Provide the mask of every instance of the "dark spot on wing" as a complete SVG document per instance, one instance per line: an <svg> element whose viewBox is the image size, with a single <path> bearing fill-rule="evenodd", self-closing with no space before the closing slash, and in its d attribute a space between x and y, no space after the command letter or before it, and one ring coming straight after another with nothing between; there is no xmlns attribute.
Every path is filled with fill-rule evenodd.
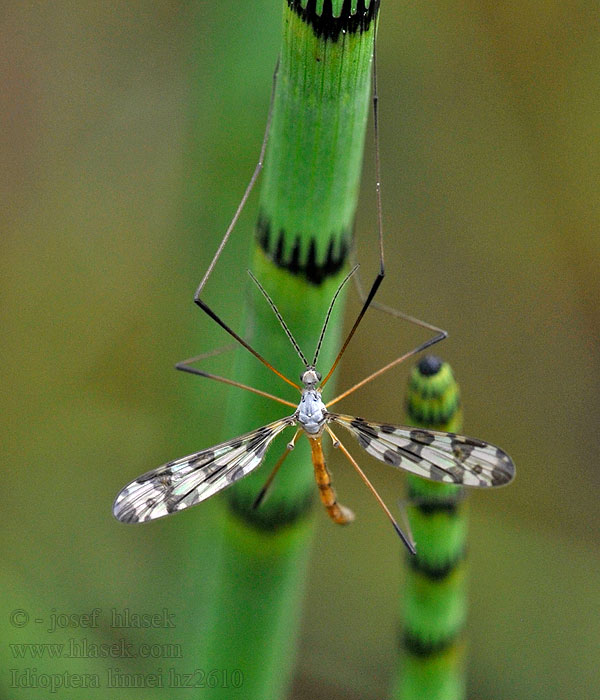
<svg viewBox="0 0 600 700"><path fill-rule="evenodd" d="M433 481L443 481L446 474L446 472L435 465L431 464L428 465L429 471L429 478Z"/></svg>
<svg viewBox="0 0 600 700"><path fill-rule="evenodd" d="M433 443L435 439L434 435L428 431L419 429L414 429L410 431L410 438L415 442L420 443L425 445L429 445Z"/></svg>
<svg viewBox="0 0 600 700"><path fill-rule="evenodd" d="M473 449L473 447L469 445L457 442L455 439L451 442L453 454L459 461L463 461L469 457Z"/></svg>
<svg viewBox="0 0 600 700"><path fill-rule="evenodd" d="M197 468L212 461L215 457L215 454L213 450L206 450L201 453L195 459L191 459L188 463L191 468Z"/></svg>
<svg viewBox="0 0 600 700"><path fill-rule="evenodd" d="M447 469L447 473L451 476L454 482L459 484L463 482L464 474L463 470L456 466L452 466Z"/></svg>
<svg viewBox="0 0 600 700"><path fill-rule="evenodd" d="M365 449L369 446L371 442L370 438L364 435L359 433L357 437L359 445Z"/></svg>
<svg viewBox="0 0 600 700"><path fill-rule="evenodd" d="M473 447L478 447L483 448L488 447L488 443L475 438L472 438L460 435L455 435L453 441L459 443L466 445L469 445Z"/></svg>
<svg viewBox="0 0 600 700"><path fill-rule="evenodd" d="M389 449L387 449L383 454L383 458L385 462L391 465L398 466L400 465L402 460L399 454Z"/></svg>
<svg viewBox="0 0 600 700"><path fill-rule="evenodd" d="M260 434L252 438L246 445L246 451L251 452L255 450L261 446L265 439L264 435Z"/></svg>
<svg viewBox="0 0 600 700"><path fill-rule="evenodd" d="M363 434L372 438L377 438L378 434L375 428L371 425L365 422L364 419L356 418L349 423L358 431Z"/></svg>
<svg viewBox="0 0 600 700"><path fill-rule="evenodd" d="M245 475L244 468L241 466L236 469L227 475L227 480L229 483L233 483L241 478Z"/></svg>
<svg viewBox="0 0 600 700"><path fill-rule="evenodd" d="M257 445L254 451L255 455L261 459L264 455L266 451L268 445L268 441L266 440L261 443L261 444Z"/></svg>
<svg viewBox="0 0 600 700"><path fill-rule="evenodd" d="M496 486L505 484L510 481L511 475L499 466L495 466L491 474L491 481L492 485Z"/></svg>
<svg viewBox="0 0 600 700"><path fill-rule="evenodd" d="M419 443L412 442L409 447L403 448L408 452L417 456L422 457L422 451L427 445Z"/></svg>
<svg viewBox="0 0 600 700"><path fill-rule="evenodd" d="M121 511L116 513L120 521L126 523L134 523L139 521L136 509L133 506L129 506Z"/></svg>
<svg viewBox="0 0 600 700"><path fill-rule="evenodd" d="M170 497L165 500L165 505L167 512L168 513L172 513L176 511L179 500L178 498L174 497Z"/></svg>
<svg viewBox="0 0 600 700"><path fill-rule="evenodd" d="M203 483L214 483L221 476L227 465L225 464L223 465L216 465L213 471L205 475L203 479Z"/></svg>
<svg viewBox="0 0 600 700"><path fill-rule="evenodd" d="M258 457L262 457L264 454L272 436L272 431L268 430L261 432L246 444L246 452L254 452Z"/></svg>

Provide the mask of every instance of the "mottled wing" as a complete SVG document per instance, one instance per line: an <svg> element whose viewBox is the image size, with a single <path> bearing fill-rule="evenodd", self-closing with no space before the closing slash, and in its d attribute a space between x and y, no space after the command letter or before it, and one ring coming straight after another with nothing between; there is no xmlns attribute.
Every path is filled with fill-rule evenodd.
<svg viewBox="0 0 600 700"><path fill-rule="evenodd" d="M122 489L115 499L113 510L114 517L125 523L142 522L159 518L184 509L206 499L244 477L260 465L270 443L283 430L294 423L294 419L289 416L234 439L174 461L146 473Z"/></svg>
<svg viewBox="0 0 600 700"><path fill-rule="evenodd" d="M455 434L416 428L400 427L382 423L368 422L360 418L330 413L327 418L349 430L368 453L381 461L430 480L476 487L503 486L514 478L515 468L511 458L500 448L480 440Z"/></svg>

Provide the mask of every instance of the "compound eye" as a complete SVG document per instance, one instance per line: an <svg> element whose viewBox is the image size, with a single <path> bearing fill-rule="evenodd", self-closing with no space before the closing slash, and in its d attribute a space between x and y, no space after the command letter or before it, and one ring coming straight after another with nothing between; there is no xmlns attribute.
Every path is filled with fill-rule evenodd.
<svg viewBox="0 0 600 700"><path fill-rule="evenodd" d="M317 381L321 381L322 377L321 373L317 371L316 372Z"/></svg>

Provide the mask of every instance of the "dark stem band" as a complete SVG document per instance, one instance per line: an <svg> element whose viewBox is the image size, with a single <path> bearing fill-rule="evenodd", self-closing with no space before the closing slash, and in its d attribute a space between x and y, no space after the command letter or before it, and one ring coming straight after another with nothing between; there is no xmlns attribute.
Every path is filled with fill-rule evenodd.
<svg viewBox="0 0 600 700"><path fill-rule="evenodd" d="M320 285L328 278L336 275L346 263L349 253L350 233L344 233L335 237L331 237L323 260L317 260L317 242L311 238L309 242L301 241L301 237L297 235L288 255L284 255L284 242L288 236L285 231L281 230L274 235L269 221L265 215L261 213L256 224L256 234L257 242L270 260L277 266L295 275L302 276L309 282L316 285Z"/></svg>
<svg viewBox="0 0 600 700"><path fill-rule="evenodd" d="M276 532L293 525L308 517L314 506L314 488L310 488L303 496L293 502L278 500L276 504L264 504L257 508L253 508L251 503L233 488L225 493L230 510L249 527L262 532Z"/></svg>
<svg viewBox="0 0 600 700"><path fill-rule="evenodd" d="M401 637L401 647L412 656L419 657L423 659L441 654L453 647L460 635L460 631L457 632L447 637L437 640L425 640L419 636L404 632Z"/></svg>
<svg viewBox="0 0 600 700"><path fill-rule="evenodd" d="M342 33L361 33L367 31L378 12L380 0L358 0L356 9L353 13L351 0L344 0L339 16L333 16L332 0L323 0L323 7L321 13L317 13L317 0L287 0L289 8L304 22L310 26L317 37L336 42Z"/></svg>

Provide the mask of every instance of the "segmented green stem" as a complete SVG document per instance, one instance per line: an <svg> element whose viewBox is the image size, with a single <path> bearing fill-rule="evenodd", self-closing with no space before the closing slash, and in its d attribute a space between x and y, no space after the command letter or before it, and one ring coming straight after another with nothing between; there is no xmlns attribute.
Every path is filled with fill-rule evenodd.
<svg viewBox="0 0 600 700"><path fill-rule="evenodd" d="M408 515L417 550L416 556L406 557L409 565L406 584L402 599L402 638L403 659L392 693L394 700L460 700L465 697L464 642L462 635L466 614L465 552L467 524L466 508L462 487L428 481L408 474L409 502ZM461 429L462 419L459 388L449 365L430 355L420 361L411 374L407 404L408 421L413 426L455 432Z"/></svg>
<svg viewBox="0 0 600 700"><path fill-rule="evenodd" d="M312 357L329 303L345 273L357 198L370 96L370 70L378 0L325 2L286 0L283 13L283 36L270 136L262 180L259 211L251 269L272 298L306 356ZM203 626L203 667L242 670L244 687L207 689L210 699L237 698L264 700L282 697L290 681L312 522L310 514L316 491L307 440L302 437L279 472L263 504L257 510L251 507L268 473L293 433L288 433L272 447L262 468L227 491L223 502L222 554L211 585L214 590ZM255 289L245 310L247 338L273 365L296 383L304 367L262 295ZM238 391L231 396L226 437L257 427L283 415L281 406ZM245 352L239 352L235 375L237 380L294 401L300 396ZM339 347L342 304L338 303L333 311L328 332L320 352L319 366L326 373ZM244 301L241 264L238 283L235 279L232 292Z"/></svg>

